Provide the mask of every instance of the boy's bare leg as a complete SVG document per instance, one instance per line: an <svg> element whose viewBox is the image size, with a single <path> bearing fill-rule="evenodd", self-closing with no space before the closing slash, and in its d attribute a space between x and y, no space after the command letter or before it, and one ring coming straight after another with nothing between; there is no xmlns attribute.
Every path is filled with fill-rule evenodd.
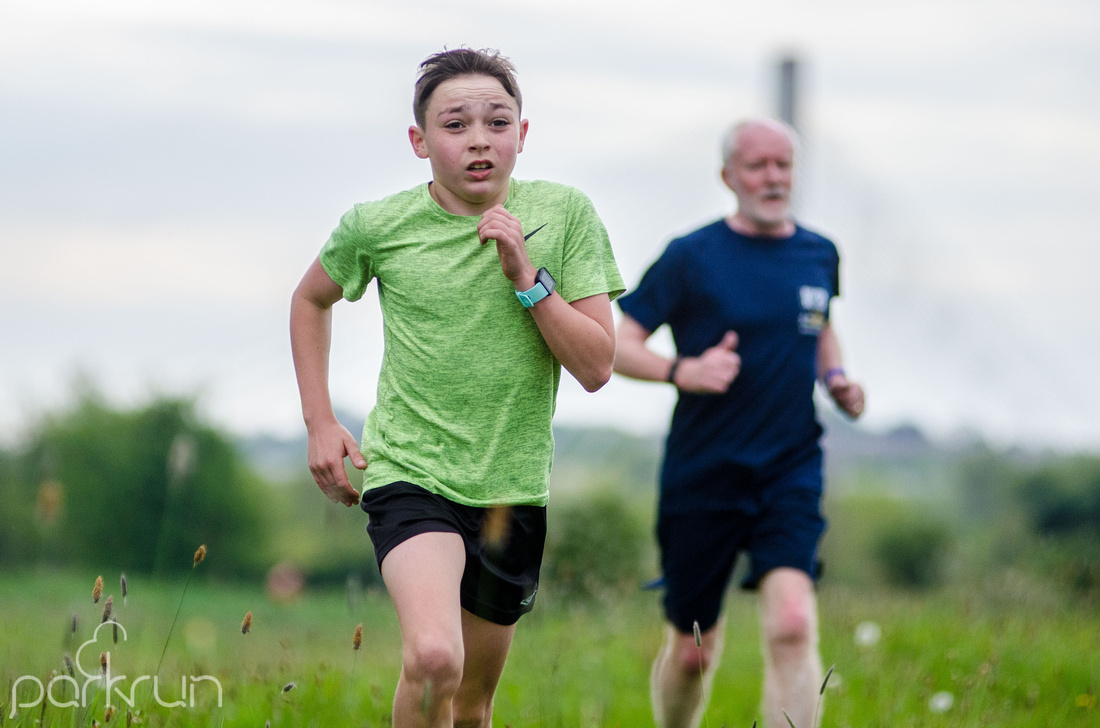
<svg viewBox="0 0 1100 728"><path fill-rule="evenodd" d="M494 695L502 673L515 630L515 625L504 626L490 622L464 610L462 614L462 626L465 657L462 680L453 701L455 728L490 728Z"/></svg>
<svg viewBox="0 0 1100 728"><path fill-rule="evenodd" d="M384 581L394 603L401 627L403 665L393 705L393 728L453 728L452 701L462 679L464 661L462 611L460 604L460 583L465 564L465 552L461 537L457 534L432 532L415 536L399 544L384 558L381 570Z"/></svg>
<svg viewBox="0 0 1100 728"><path fill-rule="evenodd" d="M760 604L765 674L763 697L763 707L766 728L780 728L788 725L784 710L796 726L811 728L821 685L822 668L818 651L818 633L816 603L813 584L809 576L798 569L780 568L767 573L760 586Z"/></svg>
<svg viewBox="0 0 1100 728"><path fill-rule="evenodd" d="M693 728L700 725L705 709L703 695L709 693L720 658L724 641L724 620L720 620L716 625L701 635L701 646L696 645L694 633L683 634L670 624L666 626L665 641L653 665L650 684L654 717L659 728Z"/></svg>

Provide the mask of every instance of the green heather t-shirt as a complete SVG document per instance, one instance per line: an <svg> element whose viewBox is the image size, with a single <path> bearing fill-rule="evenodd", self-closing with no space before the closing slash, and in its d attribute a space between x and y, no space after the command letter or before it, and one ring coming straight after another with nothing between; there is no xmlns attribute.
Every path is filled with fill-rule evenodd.
<svg viewBox="0 0 1100 728"><path fill-rule="evenodd" d="M476 231L479 218L448 214L433 200L426 184L375 202L357 205L345 215L320 253L320 262L348 300L359 300L371 280L376 278L383 317L385 352L378 382L377 401L364 426L362 452L369 462L364 478L364 490L404 479L459 503L475 506L546 504L553 445L551 426L561 367L546 345L530 313L517 299L513 284L504 277L494 244L481 244ZM529 258L535 267L546 267L558 283L556 289L567 302L606 292L613 298L625 290L604 227L587 197L574 188L549 182L511 180L505 208L522 222Z"/></svg>

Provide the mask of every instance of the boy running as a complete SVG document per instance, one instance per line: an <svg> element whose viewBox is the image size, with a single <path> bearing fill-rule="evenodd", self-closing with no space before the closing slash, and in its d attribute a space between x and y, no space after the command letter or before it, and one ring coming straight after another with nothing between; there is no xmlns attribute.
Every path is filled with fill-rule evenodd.
<svg viewBox="0 0 1100 728"><path fill-rule="evenodd" d="M384 580L396 608L402 635L403 665L393 705L394 727L490 727L493 697L519 617L533 608L545 535L549 475L553 449L551 422L562 365L590 392L601 388L611 376L615 345L610 300L624 290L604 227L587 198L576 189L553 183L510 179L528 129L512 64L496 52L460 49L432 55L422 64L414 92L415 125L408 132L415 155L430 162L433 181L346 212L294 293L291 314L292 348L308 437L309 466L318 485L331 500L350 506L361 500L344 473L344 457L365 471L361 507L369 516L368 530ZM333 414L327 380L332 305L341 298L359 300L371 279L377 279L386 343L376 403L365 424L361 448Z"/></svg>

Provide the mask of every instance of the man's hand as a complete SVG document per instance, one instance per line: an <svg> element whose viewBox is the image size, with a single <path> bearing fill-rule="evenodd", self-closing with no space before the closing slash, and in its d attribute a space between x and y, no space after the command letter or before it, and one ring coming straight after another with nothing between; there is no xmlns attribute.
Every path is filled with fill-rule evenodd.
<svg viewBox="0 0 1100 728"><path fill-rule="evenodd" d="M484 213L478 224L478 234L482 244L494 239L504 275L516 286L517 290L525 290L534 285L536 269L530 261L526 250L521 223L502 206L498 204Z"/></svg>
<svg viewBox="0 0 1100 728"><path fill-rule="evenodd" d="M359 449L358 443L348 430L334 420L318 427L308 429L308 462L309 468L318 486L331 501L349 506L359 504L359 493L349 482L344 467L344 458L349 457L356 468L362 470L367 467L367 462Z"/></svg>
<svg viewBox="0 0 1100 728"><path fill-rule="evenodd" d="M733 331L728 331L718 344L705 350L699 357L690 357L682 359L675 373L673 384L682 391L699 394L724 394L740 371L741 359L736 350L738 343L738 335Z"/></svg>
<svg viewBox="0 0 1100 728"><path fill-rule="evenodd" d="M844 373L840 372L830 375L825 384L830 395L837 406L852 419L858 418L863 411L865 402L864 395L861 385L848 379Z"/></svg>

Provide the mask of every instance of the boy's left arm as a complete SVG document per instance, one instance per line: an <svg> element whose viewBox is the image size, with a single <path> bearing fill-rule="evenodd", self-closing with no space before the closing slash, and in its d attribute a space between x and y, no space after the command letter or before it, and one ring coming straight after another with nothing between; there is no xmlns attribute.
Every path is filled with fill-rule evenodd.
<svg viewBox="0 0 1100 728"><path fill-rule="evenodd" d="M554 356L578 381L589 393L598 390L610 379L615 351L614 324L609 295L605 293L591 296L568 303L555 291L529 309L543 337ZM528 258L520 221L499 205L484 213L477 228L482 242L495 241L503 272L517 290L527 290L534 286L537 270Z"/></svg>
<svg viewBox="0 0 1100 728"><path fill-rule="evenodd" d="M838 407L853 419L858 418L863 411L865 402L864 393L861 385L848 379L843 368L843 361L839 341L831 322L827 322L818 337L817 354L817 372L819 381L823 384Z"/></svg>

